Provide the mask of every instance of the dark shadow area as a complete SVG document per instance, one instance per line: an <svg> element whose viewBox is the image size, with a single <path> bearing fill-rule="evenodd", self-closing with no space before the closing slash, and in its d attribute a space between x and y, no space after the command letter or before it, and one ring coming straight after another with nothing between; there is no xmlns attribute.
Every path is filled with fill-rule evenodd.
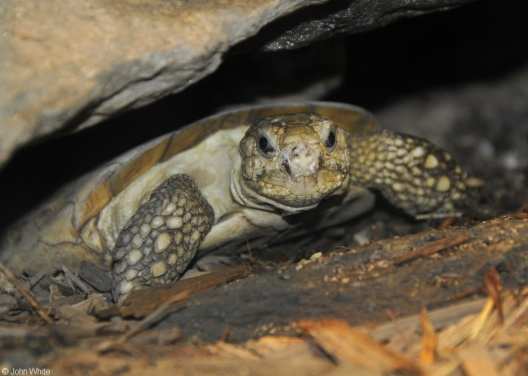
<svg viewBox="0 0 528 376"><path fill-rule="evenodd" d="M317 64L316 72L344 71L344 78L339 87L323 99L353 103L375 111L401 98L437 88L456 87L470 83L495 80L523 67L528 61L528 53L524 47L526 32L525 14L528 7L520 2L501 2L488 0L478 2L452 11L407 20L379 30L313 46L297 51L270 53L261 52L228 54L225 61L218 71L185 91L142 109L123 114L105 123L69 136L45 139L38 144L22 148L0 174L0 194L4 202L0 224L0 230L68 182L137 145L226 107L281 95L281 92L302 92L304 85L311 81L314 70L297 68ZM286 82L286 88L281 87L281 82Z"/></svg>
<svg viewBox="0 0 528 376"><path fill-rule="evenodd" d="M496 80L528 64L528 53L521 47L528 30L522 15L528 8L526 4L514 3L507 4L494 1L479 1L470 5L443 13L420 17L367 33L349 37L347 41L348 63L347 77L343 86L328 99L345 101L362 105L372 110L387 104L399 98L433 89L457 86L470 83Z"/></svg>

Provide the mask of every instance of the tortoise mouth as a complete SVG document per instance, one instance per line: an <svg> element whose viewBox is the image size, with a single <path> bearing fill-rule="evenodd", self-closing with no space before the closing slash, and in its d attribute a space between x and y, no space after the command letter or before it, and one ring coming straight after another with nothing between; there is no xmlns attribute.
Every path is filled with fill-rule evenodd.
<svg viewBox="0 0 528 376"><path fill-rule="evenodd" d="M341 171L323 168L308 176L301 176L293 177L289 174L279 171L273 171L260 176L256 181L244 179L244 186L248 188L254 193L253 197L258 196L265 199L266 204L270 205L283 210L292 211L306 210L312 208L329 196L339 193L346 184L347 175Z"/></svg>

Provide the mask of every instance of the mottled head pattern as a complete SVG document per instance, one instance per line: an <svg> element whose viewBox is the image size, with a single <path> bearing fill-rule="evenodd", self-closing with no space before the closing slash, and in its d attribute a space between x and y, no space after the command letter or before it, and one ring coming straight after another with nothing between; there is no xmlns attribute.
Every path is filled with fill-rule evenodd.
<svg viewBox="0 0 528 376"><path fill-rule="evenodd" d="M265 198L267 203L282 208L303 208L315 205L328 196L342 191L348 183L350 161L348 141L345 131L337 127L331 120L315 114L297 113L263 118L250 127L240 144L240 152L242 157L241 174L242 185L253 194Z"/></svg>

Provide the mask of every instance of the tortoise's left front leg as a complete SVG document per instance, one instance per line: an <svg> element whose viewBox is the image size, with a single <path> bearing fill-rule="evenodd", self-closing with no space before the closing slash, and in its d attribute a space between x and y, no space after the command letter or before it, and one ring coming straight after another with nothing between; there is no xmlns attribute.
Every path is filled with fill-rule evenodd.
<svg viewBox="0 0 528 376"><path fill-rule="evenodd" d="M183 174L178 174L170 177L155 189L147 201L141 205L119 234L115 247L112 252L113 264L113 295L115 300L120 300L131 290L155 284L166 284L179 278L195 255L203 239L210 230L214 221L214 213L212 208L203 196L191 177Z"/></svg>
<svg viewBox="0 0 528 376"><path fill-rule="evenodd" d="M439 218L461 215L461 209L468 206L475 189L482 184L480 180L469 176L448 153L426 140L416 137L387 130L382 130L351 138L351 183L379 190L390 202L418 219Z"/></svg>

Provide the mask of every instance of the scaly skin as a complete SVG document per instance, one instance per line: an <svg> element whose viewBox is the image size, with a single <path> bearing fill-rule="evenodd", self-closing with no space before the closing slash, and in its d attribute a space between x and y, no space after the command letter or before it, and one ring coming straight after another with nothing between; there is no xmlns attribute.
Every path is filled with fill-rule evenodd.
<svg viewBox="0 0 528 376"><path fill-rule="evenodd" d="M265 118L250 128L240 143L240 152L242 157L241 178L241 185L246 188L245 193L255 201L266 203L272 207L289 211L305 210L314 207L322 200L330 195L342 193L346 190L349 181L351 164L347 133L342 129L338 128L329 120L314 114L291 114ZM330 136L333 142L327 143ZM263 151L263 142L266 146Z"/></svg>
<svg viewBox="0 0 528 376"><path fill-rule="evenodd" d="M461 214L459 210L467 199L467 190L480 186L480 180L469 177L448 153L421 138L379 129L352 135L348 134L330 120L316 114L295 114L265 118L249 130L241 143L243 185L248 188L247 194L266 198L269 203L285 210L308 207L333 194L339 194L353 186L378 190L393 204L418 219L457 216ZM267 153L259 149L259 139L266 137L273 150ZM306 157L296 156L291 150L300 146ZM333 132L336 144L328 148L328 137ZM291 165L287 172L284 164Z"/></svg>
<svg viewBox="0 0 528 376"><path fill-rule="evenodd" d="M352 165L350 172L351 184L377 189L393 204L418 219L450 217L461 215L460 209L466 204L468 190L479 187L481 183L478 179L470 178L454 160L450 154L423 139L408 135L384 130L367 135L351 138L350 146Z"/></svg>
<svg viewBox="0 0 528 376"><path fill-rule="evenodd" d="M117 299L134 288L156 284L163 284L179 278L196 253L200 243L211 228L214 222L214 212L195 185L191 177L184 175L174 175L161 184L151 195L149 199L141 206L120 233L116 246L111 254L113 261L113 296Z"/></svg>

